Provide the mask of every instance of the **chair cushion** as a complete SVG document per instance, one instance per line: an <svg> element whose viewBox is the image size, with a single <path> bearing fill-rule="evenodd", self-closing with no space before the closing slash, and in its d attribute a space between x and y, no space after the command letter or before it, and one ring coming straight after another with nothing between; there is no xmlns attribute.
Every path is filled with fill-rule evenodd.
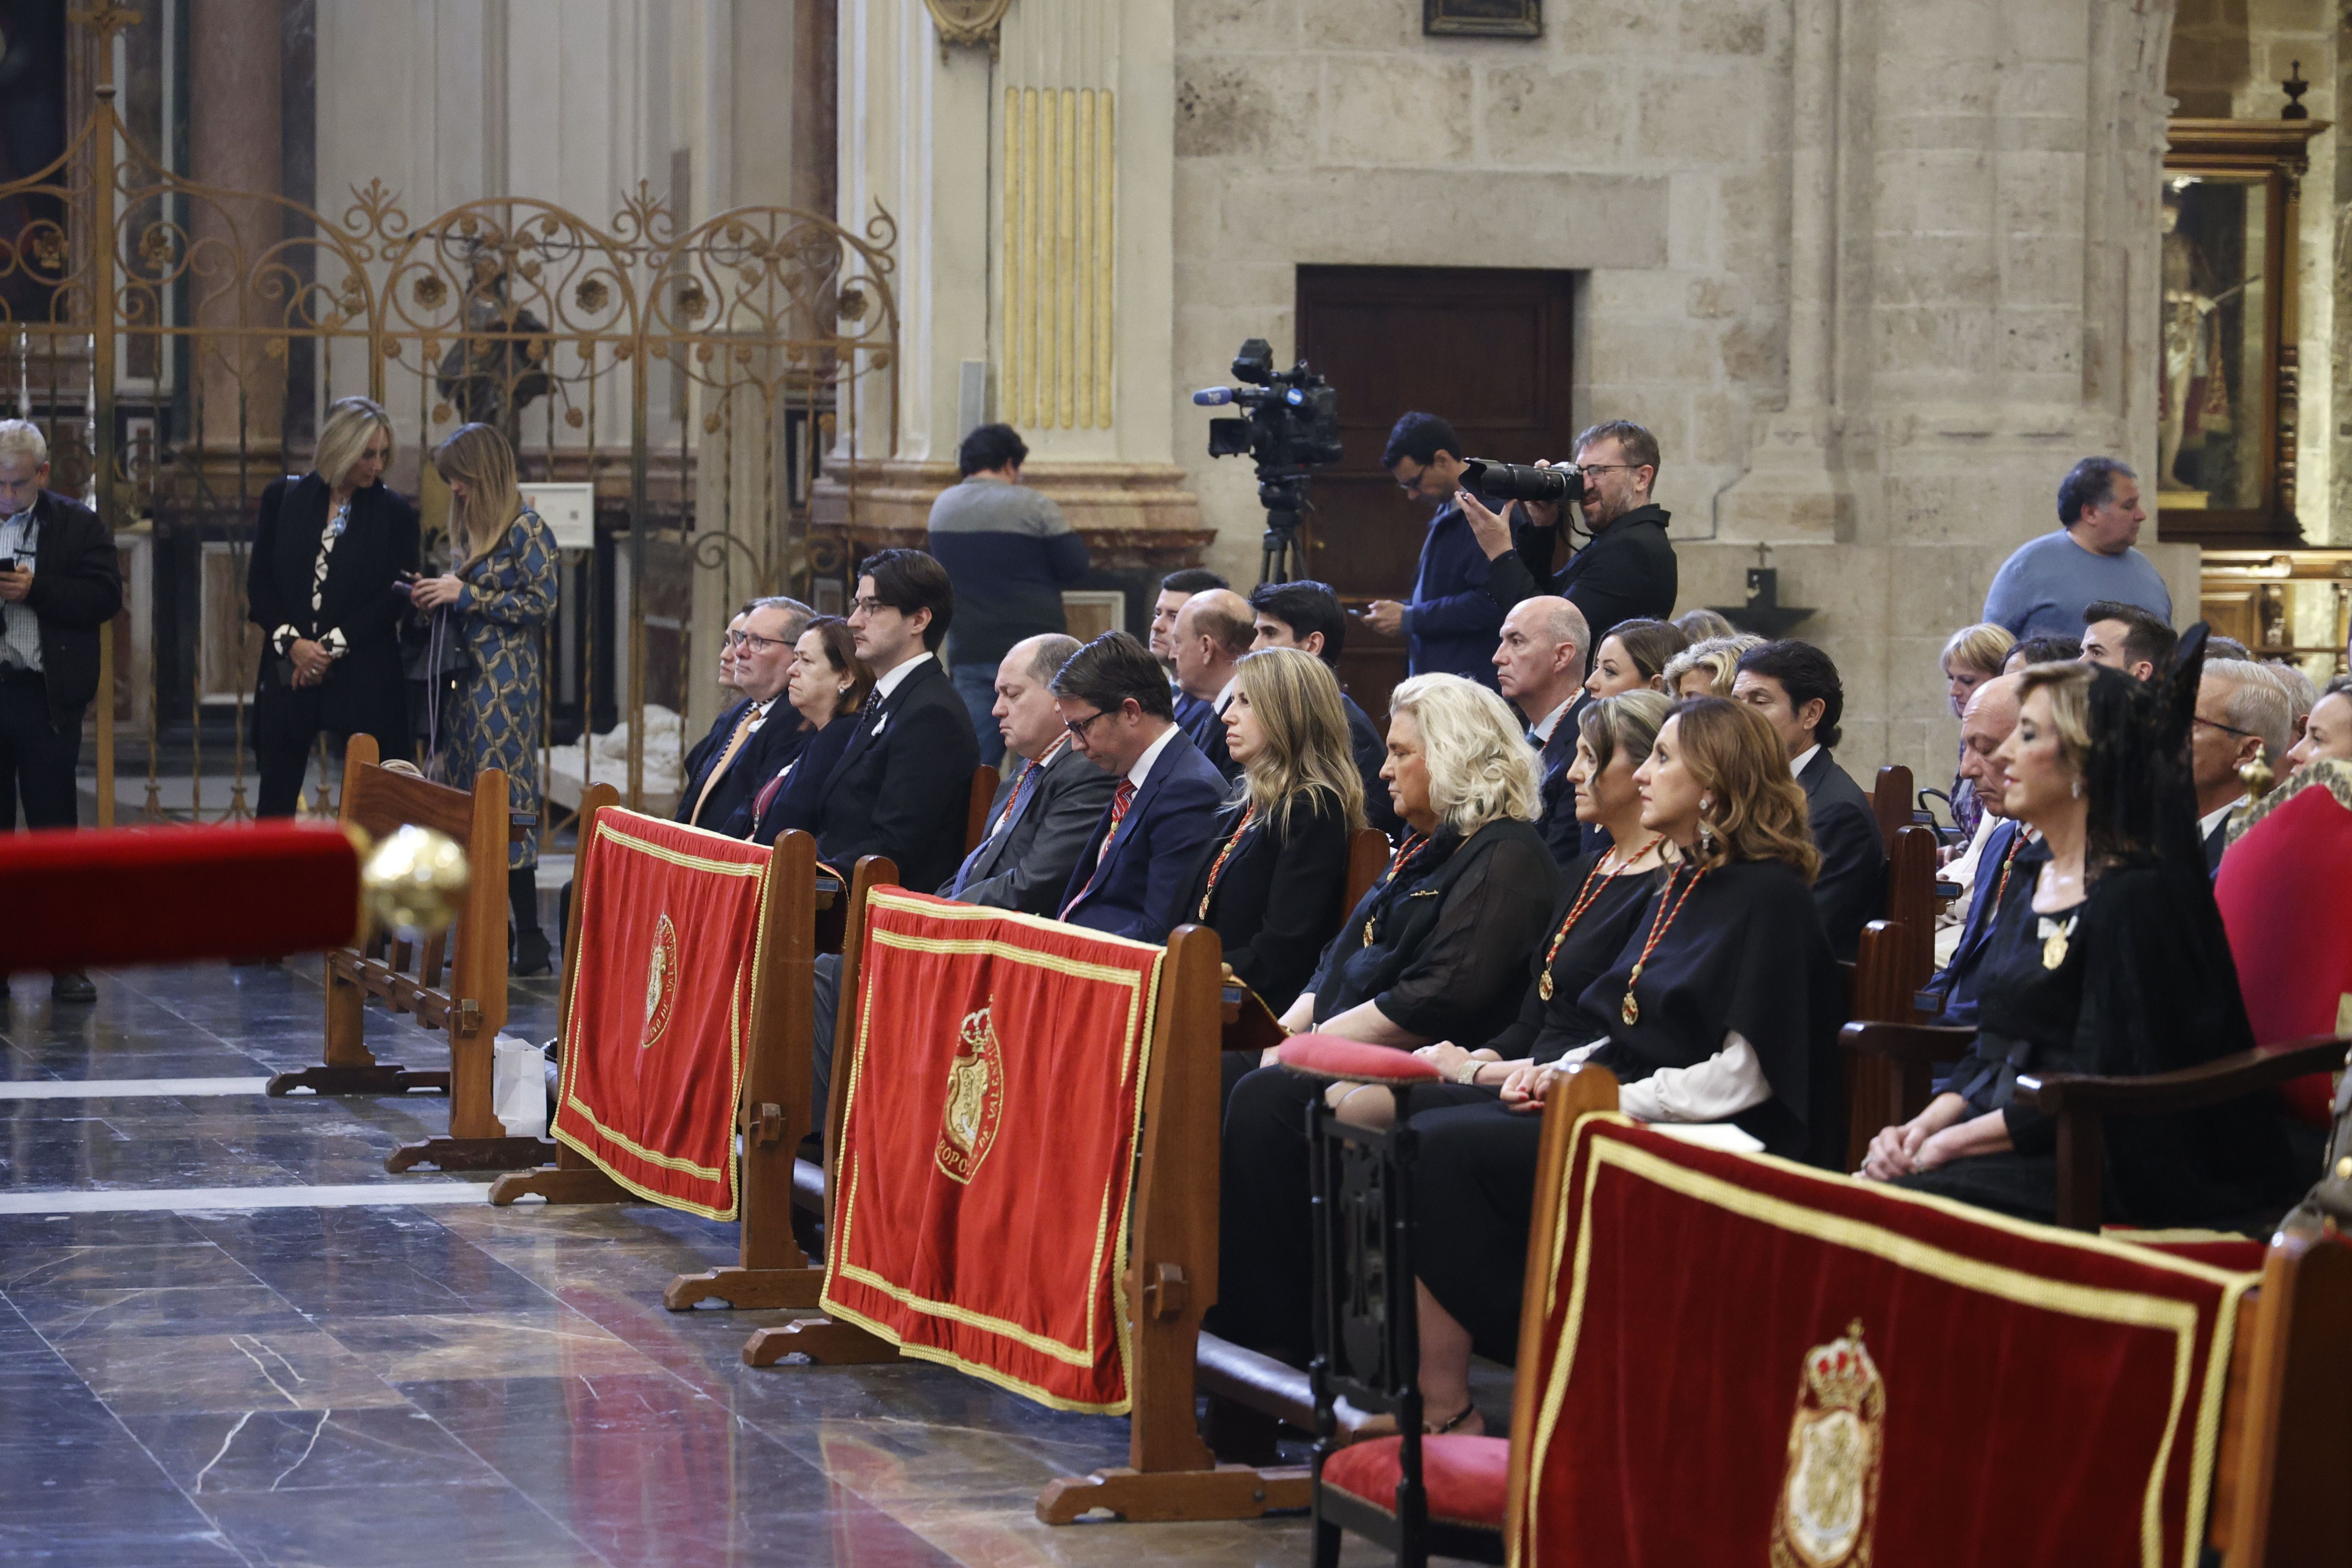
<svg viewBox="0 0 2352 1568"><path fill-rule="evenodd" d="M1422 1443L1423 1479L1431 1520L1465 1527L1499 1531L1504 1523L1508 1482L1509 1446L1506 1439L1483 1436L1444 1435L1425 1436ZM1326 1459L1321 1474L1323 1483L1392 1514L1401 1470L1401 1437L1387 1437L1351 1444Z"/></svg>
<svg viewBox="0 0 2352 1568"><path fill-rule="evenodd" d="M1319 1034L1302 1034L1287 1038L1277 1050L1282 1066L1314 1077L1349 1081L1388 1083L1435 1081L1442 1077L1433 1064L1406 1050Z"/></svg>

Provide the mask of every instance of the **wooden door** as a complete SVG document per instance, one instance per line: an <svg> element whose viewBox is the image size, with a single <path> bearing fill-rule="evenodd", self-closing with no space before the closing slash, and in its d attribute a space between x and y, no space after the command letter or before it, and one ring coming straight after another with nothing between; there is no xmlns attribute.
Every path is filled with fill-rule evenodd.
<svg viewBox="0 0 2352 1568"><path fill-rule="evenodd" d="M1378 460L1391 428L1403 412L1433 412L1453 425L1466 449L1460 455L1522 462L1569 458L1577 426L1570 405L1572 274L1561 270L1301 266L1297 270L1297 353L1337 387L1345 457L1315 477L1307 529L1308 574L1331 584L1352 611L1373 598L1410 599L1431 510L1401 492ZM1339 673L1351 696L1381 723L1391 689L1406 674L1404 640L1380 637L1352 620Z"/></svg>

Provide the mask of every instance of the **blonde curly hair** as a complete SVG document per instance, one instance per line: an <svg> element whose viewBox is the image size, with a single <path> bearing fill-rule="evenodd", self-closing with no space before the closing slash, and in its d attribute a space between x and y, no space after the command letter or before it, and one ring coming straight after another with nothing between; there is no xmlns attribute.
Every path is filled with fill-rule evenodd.
<svg viewBox="0 0 2352 1568"><path fill-rule="evenodd" d="M1526 742L1522 722L1496 691L1455 675L1432 674L1410 678L1393 689L1390 715L1411 715L1420 731L1430 779L1431 804L1443 822L1465 837L1500 818L1534 822L1541 813L1536 752Z"/></svg>

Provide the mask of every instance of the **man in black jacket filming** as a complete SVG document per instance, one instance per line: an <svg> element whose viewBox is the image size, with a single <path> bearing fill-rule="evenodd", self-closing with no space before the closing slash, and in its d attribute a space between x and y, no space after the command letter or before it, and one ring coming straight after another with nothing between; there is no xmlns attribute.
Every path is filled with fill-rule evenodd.
<svg viewBox="0 0 2352 1568"><path fill-rule="evenodd" d="M1622 420L1590 426L1576 438L1574 460L1585 479L1580 510L1590 542L1552 573L1560 509L1557 503L1519 502L1510 523L1466 490L1455 498L1490 562L1486 589L1506 612L1525 599L1554 594L1576 604L1597 639L1623 619L1671 617L1678 591L1674 548L1665 532L1670 515L1650 500L1661 457L1655 437L1643 426Z"/></svg>

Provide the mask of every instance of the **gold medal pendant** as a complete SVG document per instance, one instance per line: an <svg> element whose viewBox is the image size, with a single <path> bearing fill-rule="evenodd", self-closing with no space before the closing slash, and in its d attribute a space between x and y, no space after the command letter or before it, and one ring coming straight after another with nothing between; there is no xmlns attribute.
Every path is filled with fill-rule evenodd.
<svg viewBox="0 0 2352 1568"><path fill-rule="evenodd" d="M1621 1016L1625 1025L1632 1026L1638 1022L1639 1015L1639 1007L1630 984L1621 1006Z"/></svg>
<svg viewBox="0 0 2352 1568"><path fill-rule="evenodd" d="M2055 971L2063 965L2068 951L2068 940L2065 932L2060 931L2048 938L2044 943L2042 961L2045 970Z"/></svg>
<svg viewBox="0 0 2352 1568"><path fill-rule="evenodd" d="M1554 995L1554 985L1550 973L1547 969L1540 977L1538 985L1538 997L1548 1003Z"/></svg>

